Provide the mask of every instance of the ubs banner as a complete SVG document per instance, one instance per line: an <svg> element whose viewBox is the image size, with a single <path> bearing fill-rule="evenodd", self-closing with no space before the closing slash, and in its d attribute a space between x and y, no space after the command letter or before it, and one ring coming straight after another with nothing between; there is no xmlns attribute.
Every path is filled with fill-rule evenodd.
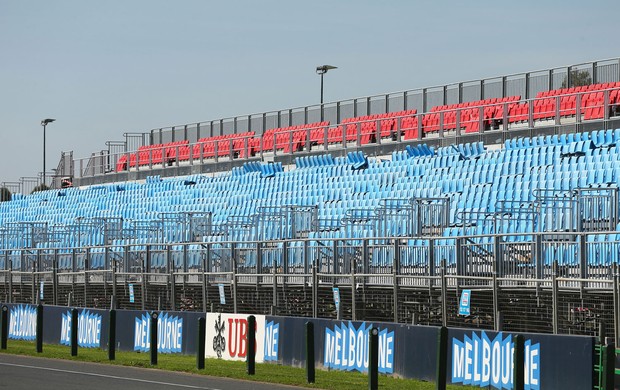
<svg viewBox="0 0 620 390"><path fill-rule="evenodd" d="M397 324L322 320L313 319L315 339L315 359L318 367L348 371L366 372L368 368L368 341L369 329L374 326L378 327L379 371L386 374L395 374L399 376L429 380L434 380L438 328L421 326L410 326ZM305 363L305 324L310 319L267 316L264 337L264 361L276 361L280 364L302 367Z"/></svg>
<svg viewBox="0 0 620 390"><path fill-rule="evenodd" d="M536 334L523 334L525 350L524 357L525 389L570 388L592 388L592 369L594 338L578 336L559 336ZM513 389L513 377L512 373L514 344L512 334L499 332L474 331L461 329L449 329L448 378L450 382L480 387L498 389Z"/></svg>
<svg viewBox="0 0 620 390"><path fill-rule="evenodd" d="M247 346L248 324L247 319L249 315L243 314L207 313L206 321L205 355L209 358L218 358L226 360L232 360L245 361L247 353ZM256 321L256 362L261 362L265 361L265 316L261 315L255 315Z"/></svg>

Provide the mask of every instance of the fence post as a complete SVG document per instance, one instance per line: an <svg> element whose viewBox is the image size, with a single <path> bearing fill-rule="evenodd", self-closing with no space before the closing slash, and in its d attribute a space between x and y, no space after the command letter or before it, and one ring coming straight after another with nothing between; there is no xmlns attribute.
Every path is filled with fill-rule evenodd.
<svg viewBox="0 0 620 390"><path fill-rule="evenodd" d="M620 281L619 276L619 272L618 264L614 264L613 269L613 283L612 290L613 288L614 310L614 337L616 343L620 343L620 323L619 319L620 311L620 298L619 283Z"/></svg>
<svg viewBox="0 0 620 390"><path fill-rule="evenodd" d="M447 361L448 339L448 329L443 326L438 330L437 351L436 374L436 390L445 390L447 382L446 378L447 376Z"/></svg>
<svg viewBox="0 0 620 390"><path fill-rule="evenodd" d="M557 280L558 268L558 264L557 260L554 260L552 268L552 310L553 314L552 318L552 322L553 334L558 334L558 302L559 304L558 297L558 284Z"/></svg>
<svg viewBox="0 0 620 390"><path fill-rule="evenodd" d="M513 390L524 390L524 341L522 335L516 335L513 340L514 345L513 360Z"/></svg>
<svg viewBox="0 0 620 390"><path fill-rule="evenodd" d="M237 284L237 273L236 250L235 243L231 243L231 252L232 274L232 279L233 309L233 313L238 313Z"/></svg>
<svg viewBox="0 0 620 390"><path fill-rule="evenodd" d="M247 347L247 353L246 357L247 365L247 375L255 375L255 370L256 338L256 320L255 316L251 315L247 319L248 324Z"/></svg>
<svg viewBox="0 0 620 390"><path fill-rule="evenodd" d="M198 320L198 331L197 344L198 342L196 353L196 366L199 371L205 368L205 350L206 328L206 321L205 317L200 317Z"/></svg>
<svg viewBox="0 0 620 390"><path fill-rule="evenodd" d="M158 323L158 312L152 312L150 319L150 365L157 365L157 355Z"/></svg>
<svg viewBox="0 0 620 390"><path fill-rule="evenodd" d="M602 383L600 388L604 390L614 390L615 364L615 345L616 344L613 343L602 346L601 352L603 355L602 364L603 362L602 373Z"/></svg>
<svg viewBox="0 0 620 390"><path fill-rule="evenodd" d="M1 316L0 323L1 321L0 338L0 349L5 350L7 349L8 332L9 312L8 307L5 305L2 306Z"/></svg>
<svg viewBox="0 0 620 390"><path fill-rule="evenodd" d="M312 300L313 314L313 318L317 318L318 316L318 284L317 269L317 265L315 264L312 268Z"/></svg>
<svg viewBox="0 0 620 390"><path fill-rule="evenodd" d="M393 281L393 322L398 323L398 310L399 306L398 291L399 291L398 284L398 276L400 268L400 244L398 239L394 239L394 260Z"/></svg>
<svg viewBox="0 0 620 390"><path fill-rule="evenodd" d="M43 353L43 306L40 302L36 308L37 315L36 326L36 349L37 353Z"/></svg>
<svg viewBox="0 0 620 390"><path fill-rule="evenodd" d="M369 357L368 378L369 390L377 390L378 388L378 330L375 326L370 329L369 340Z"/></svg>
<svg viewBox="0 0 620 390"><path fill-rule="evenodd" d="M71 328L70 330L71 334L70 338L71 350L71 356L77 356L78 352L78 322L79 320L78 315L78 311L75 307L71 311Z"/></svg>
<svg viewBox="0 0 620 390"><path fill-rule="evenodd" d="M442 310L442 326L447 326L447 301L446 303L447 298L446 273L446 260L442 258L441 263L440 275L441 277L441 296L442 300L441 304Z"/></svg>
<svg viewBox="0 0 620 390"><path fill-rule="evenodd" d="M314 332L314 326L312 322L308 321L306 324L306 375L308 383L315 383L315 355Z"/></svg>
<svg viewBox="0 0 620 390"><path fill-rule="evenodd" d="M116 336L116 310L112 307L109 313L109 319L108 342L108 360L115 360Z"/></svg>
<svg viewBox="0 0 620 390"><path fill-rule="evenodd" d="M58 274L57 276L58 268L58 249L54 249L53 253L54 253L52 265L53 265L52 270L52 285L53 289L52 294L53 294L52 299L53 305L58 305Z"/></svg>

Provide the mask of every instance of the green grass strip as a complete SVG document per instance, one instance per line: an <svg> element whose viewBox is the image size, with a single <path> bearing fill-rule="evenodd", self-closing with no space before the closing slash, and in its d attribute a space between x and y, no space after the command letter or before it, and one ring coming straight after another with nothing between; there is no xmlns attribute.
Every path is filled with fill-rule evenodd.
<svg viewBox="0 0 620 390"><path fill-rule="evenodd" d="M206 359L204 370L196 370L196 356L173 354L158 354L158 366L150 366L150 354L144 353L117 351L115 361L108 361L107 351L95 348L80 348L77 357L70 357L70 347L59 345L45 344L41 354L37 353L34 342L10 340L7 350L0 350L4 354L24 355L48 358L138 367L150 368L204 375L270 383L274 383L320 389L330 389L357 390L368 387L368 378L366 374L352 372L317 370L315 384L306 383L304 369L274 364L256 364L256 375L252 376L247 375L245 362L238 362L214 359ZM379 376L379 388L386 389L400 389L431 390L436 388L434 383L408 379L402 379L384 375ZM448 389L473 389L473 387L455 386L448 385Z"/></svg>

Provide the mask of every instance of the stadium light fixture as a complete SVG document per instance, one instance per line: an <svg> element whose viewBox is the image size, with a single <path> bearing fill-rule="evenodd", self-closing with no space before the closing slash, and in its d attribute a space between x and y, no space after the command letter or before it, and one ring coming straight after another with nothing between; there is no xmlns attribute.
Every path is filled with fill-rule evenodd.
<svg viewBox="0 0 620 390"><path fill-rule="evenodd" d="M323 78L324 74L328 71L332 69L337 69L337 67L336 66L328 65L322 65L317 67L315 72L321 76L321 88L320 99L320 103L323 104Z"/></svg>
<svg viewBox="0 0 620 390"><path fill-rule="evenodd" d="M42 184L46 186L46 126L51 123L55 121L56 120L51 118L47 118L41 121L41 125L43 126L43 165L42 180Z"/></svg>

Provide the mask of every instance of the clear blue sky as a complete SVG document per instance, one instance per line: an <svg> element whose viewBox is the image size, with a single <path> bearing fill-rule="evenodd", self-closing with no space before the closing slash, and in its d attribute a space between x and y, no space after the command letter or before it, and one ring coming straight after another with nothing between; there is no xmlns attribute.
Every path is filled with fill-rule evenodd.
<svg viewBox="0 0 620 390"><path fill-rule="evenodd" d="M339 100L617 57L619 1L434 1L324 0L302 1L113 0L99 1L69 0L0 0L0 152L5 163L0 174L0 181L14 181L23 176L35 176L42 168L42 131L40 120L49 116L58 120L47 128L47 169L56 167L62 150L73 150L77 158L105 148L106 140L121 140L123 132L144 132L153 128L315 104L319 101L319 80L314 67L326 63L340 67L326 76L325 101Z"/></svg>

